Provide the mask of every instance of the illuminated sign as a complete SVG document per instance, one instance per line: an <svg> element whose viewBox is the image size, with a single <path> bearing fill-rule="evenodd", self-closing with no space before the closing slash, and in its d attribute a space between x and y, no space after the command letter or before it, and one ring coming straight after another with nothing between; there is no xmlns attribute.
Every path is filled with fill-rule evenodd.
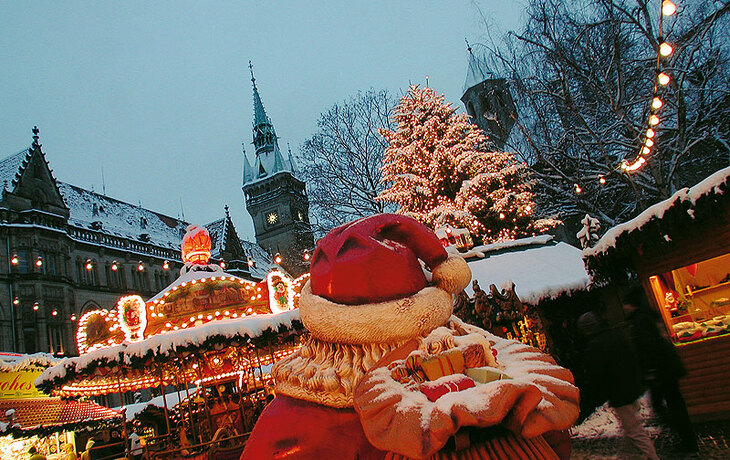
<svg viewBox="0 0 730 460"><path fill-rule="evenodd" d="M34 381L42 374L43 370L37 370L33 371L0 372L0 399L12 399L35 398L48 396L35 388Z"/></svg>

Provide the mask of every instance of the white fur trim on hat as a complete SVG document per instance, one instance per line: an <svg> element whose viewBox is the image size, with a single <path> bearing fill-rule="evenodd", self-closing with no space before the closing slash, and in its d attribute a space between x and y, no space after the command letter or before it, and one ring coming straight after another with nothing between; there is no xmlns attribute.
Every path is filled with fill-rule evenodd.
<svg viewBox="0 0 730 460"><path fill-rule="evenodd" d="M354 305L338 304L312 293L309 280L301 290L299 305L300 315L305 327L318 339L329 342L357 344L401 342L425 334L447 322L451 315L453 307L453 299L450 293L438 287L428 286L411 296L399 299L377 303Z"/></svg>
<svg viewBox="0 0 730 460"><path fill-rule="evenodd" d="M457 254L449 254L447 259L443 262L435 267L432 272L432 279L440 288L450 293L456 294L460 292L468 285L471 280L472 275L469 267L463 257Z"/></svg>

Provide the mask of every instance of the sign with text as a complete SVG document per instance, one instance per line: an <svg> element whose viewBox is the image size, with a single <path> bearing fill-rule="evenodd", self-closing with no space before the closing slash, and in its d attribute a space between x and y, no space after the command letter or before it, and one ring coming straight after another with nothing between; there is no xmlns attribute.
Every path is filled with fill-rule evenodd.
<svg viewBox="0 0 730 460"><path fill-rule="evenodd" d="M42 370L34 371L0 372L0 399L12 399L35 398L47 396L35 387L34 382L42 373Z"/></svg>

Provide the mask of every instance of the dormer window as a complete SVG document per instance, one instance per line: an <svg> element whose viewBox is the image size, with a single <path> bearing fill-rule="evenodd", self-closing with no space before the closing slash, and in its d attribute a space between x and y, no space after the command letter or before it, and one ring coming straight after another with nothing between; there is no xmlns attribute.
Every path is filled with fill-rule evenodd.
<svg viewBox="0 0 730 460"><path fill-rule="evenodd" d="M146 229L147 223L148 223L147 220L143 215L141 218L140 216L140 226L142 229Z"/></svg>

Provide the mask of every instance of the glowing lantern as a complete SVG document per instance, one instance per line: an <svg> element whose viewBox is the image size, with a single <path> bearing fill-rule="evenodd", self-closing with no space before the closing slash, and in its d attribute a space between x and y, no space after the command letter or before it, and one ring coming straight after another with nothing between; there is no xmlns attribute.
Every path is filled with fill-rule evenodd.
<svg viewBox="0 0 730 460"><path fill-rule="evenodd" d="M139 295L132 295L119 298L117 306L119 323L128 341L137 341L144 339L144 332L147 323L146 314L146 310L144 301Z"/></svg>
<svg viewBox="0 0 730 460"><path fill-rule="evenodd" d="M277 264L280 264L282 262L282 258L280 254L278 253L277 253L274 258L274 262Z"/></svg>
<svg viewBox="0 0 730 460"><path fill-rule="evenodd" d="M40 257L38 257L35 263L36 266L40 268L43 264L42 258Z"/></svg>
<svg viewBox="0 0 730 460"><path fill-rule="evenodd" d="M168 270L169 268L169 262L166 260L164 261L162 266L163 270Z"/></svg>
<svg viewBox="0 0 730 460"><path fill-rule="evenodd" d="M91 261L87 259L86 263L85 264L85 268L87 271L91 271L93 269L93 265Z"/></svg>
<svg viewBox="0 0 730 460"><path fill-rule="evenodd" d="M11 260L11 264L13 265L17 265L19 262L19 257L17 255L13 255L12 259Z"/></svg>
<svg viewBox="0 0 730 460"><path fill-rule="evenodd" d="M605 177L601 176L599 179L599 183L603 185L604 183L605 185L606 181Z"/></svg>
<svg viewBox="0 0 730 460"><path fill-rule="evenodd" d="M119 267L117 262L115 260L111 265L111 267L110 267L112 271L117 271Z"/></svg>
<svg viewBox="0 0 730 460"><path fill-rule="evenodd" d="M211 255L211 249L212 245L210 236L207 230L203 227L192 225L188 227L182 243L182 258L185 263L203 265L207 264Z"/></svg>
<svg viewBox="0 0 730 460"><path fill-rule="evenodd" d="M18 298L16 296L13 300L13 305L18 305L20 302Z"/></svg>
<svg viewBox="0 0 730 460"><path fill-rule="evenodd" d="M35 302L33 305L33 309L34 311L38 311L39 310L39 306L38 302Z"/></svg>

